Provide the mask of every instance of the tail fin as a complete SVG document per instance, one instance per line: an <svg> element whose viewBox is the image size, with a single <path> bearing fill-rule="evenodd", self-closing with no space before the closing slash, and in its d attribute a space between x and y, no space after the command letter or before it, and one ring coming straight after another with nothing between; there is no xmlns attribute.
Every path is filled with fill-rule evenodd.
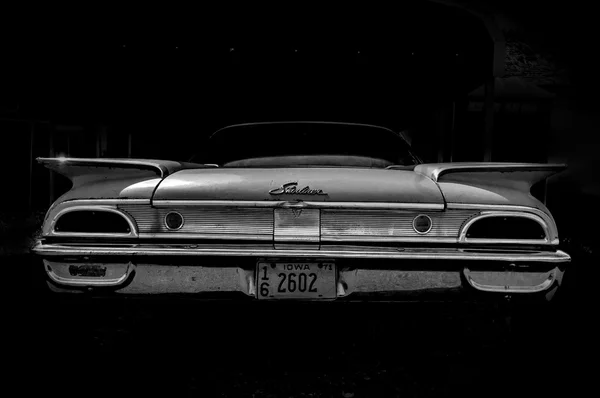
<svg viewBox="0 0 600 398"><path fill-rule="evenodd" d="M486 184L501 185L525 191L530 191L533 185L545 179L566 169L567 165L561 164L507 163L441 163L437 164L421 164L415 167L414 171L430 178L436 182L454 182L466 184Z"/></svg>
<svg viewBox="0 0 600 398"><path fill-rule="evenodd" d="M73 184L73 188L80 186L87 183L99 181L105 181L109 179L137 179L142 180L150 178L164 178L177 171L187 168L209 168L215 166L164 160L143 159L95 158L37 158L38 163L68 178Z"/></svg>

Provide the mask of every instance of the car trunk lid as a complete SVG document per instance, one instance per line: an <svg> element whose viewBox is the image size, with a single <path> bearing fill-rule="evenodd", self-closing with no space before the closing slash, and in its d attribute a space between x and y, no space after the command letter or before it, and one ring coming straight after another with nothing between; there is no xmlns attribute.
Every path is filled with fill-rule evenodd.
<svg viewBox="0 0 600 398"><path fill-rule="evenodd" d="M242 201L300 201L323 202L373 202L400 203L439 206L444 204L444 199L436 183L427 177L409 170L394 170L359 168L329 167L309 168L225 168L221 169L183 170L168 176L160 183L153 196L153 201L213 201L217 200Z"/></svg>

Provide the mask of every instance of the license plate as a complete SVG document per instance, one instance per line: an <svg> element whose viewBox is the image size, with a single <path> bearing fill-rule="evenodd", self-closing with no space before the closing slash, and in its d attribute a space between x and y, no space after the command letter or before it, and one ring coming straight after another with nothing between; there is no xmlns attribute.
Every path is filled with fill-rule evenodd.
<svg viewBox="0 0 600 398"><path fill-rule="evenodd" d="M336 298L335 271L335 263L281 262L259 262L257 265L257 294L259 299L284 299L288 298L305 299Z"/></svg>

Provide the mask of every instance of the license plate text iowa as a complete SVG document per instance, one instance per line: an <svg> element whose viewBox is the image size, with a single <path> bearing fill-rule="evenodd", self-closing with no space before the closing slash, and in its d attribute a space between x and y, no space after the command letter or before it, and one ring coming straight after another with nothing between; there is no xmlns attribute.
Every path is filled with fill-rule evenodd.
<svg viewBox="0 0 600 398"><path fill-rule="evenodd" d="M333 264L309 263L271 263L259 262L257 268L258 296L265 299L272 298L321 298L330 297L335 291L335 269Z"/></svg>

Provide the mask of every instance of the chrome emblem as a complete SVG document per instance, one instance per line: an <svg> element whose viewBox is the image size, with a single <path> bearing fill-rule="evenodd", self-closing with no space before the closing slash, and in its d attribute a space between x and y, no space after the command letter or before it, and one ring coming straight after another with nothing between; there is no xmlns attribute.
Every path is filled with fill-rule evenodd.
<svg viewBox="0 0 600 398"><path fill-rule="evenodd" d="M297 188L298 182L290 182L282 185L281 187L270 190L268 194L275 195L289 194L304 195L326 195L328 194L322 191L323 190L312 189L308 186L300 189Z"/></svg>
<svg viewBox="0 0 600 398"><path fill-rule="evenodd" d="M302 209L292 209L292 212L295 218L299 218L302 213Z"/></svg>

